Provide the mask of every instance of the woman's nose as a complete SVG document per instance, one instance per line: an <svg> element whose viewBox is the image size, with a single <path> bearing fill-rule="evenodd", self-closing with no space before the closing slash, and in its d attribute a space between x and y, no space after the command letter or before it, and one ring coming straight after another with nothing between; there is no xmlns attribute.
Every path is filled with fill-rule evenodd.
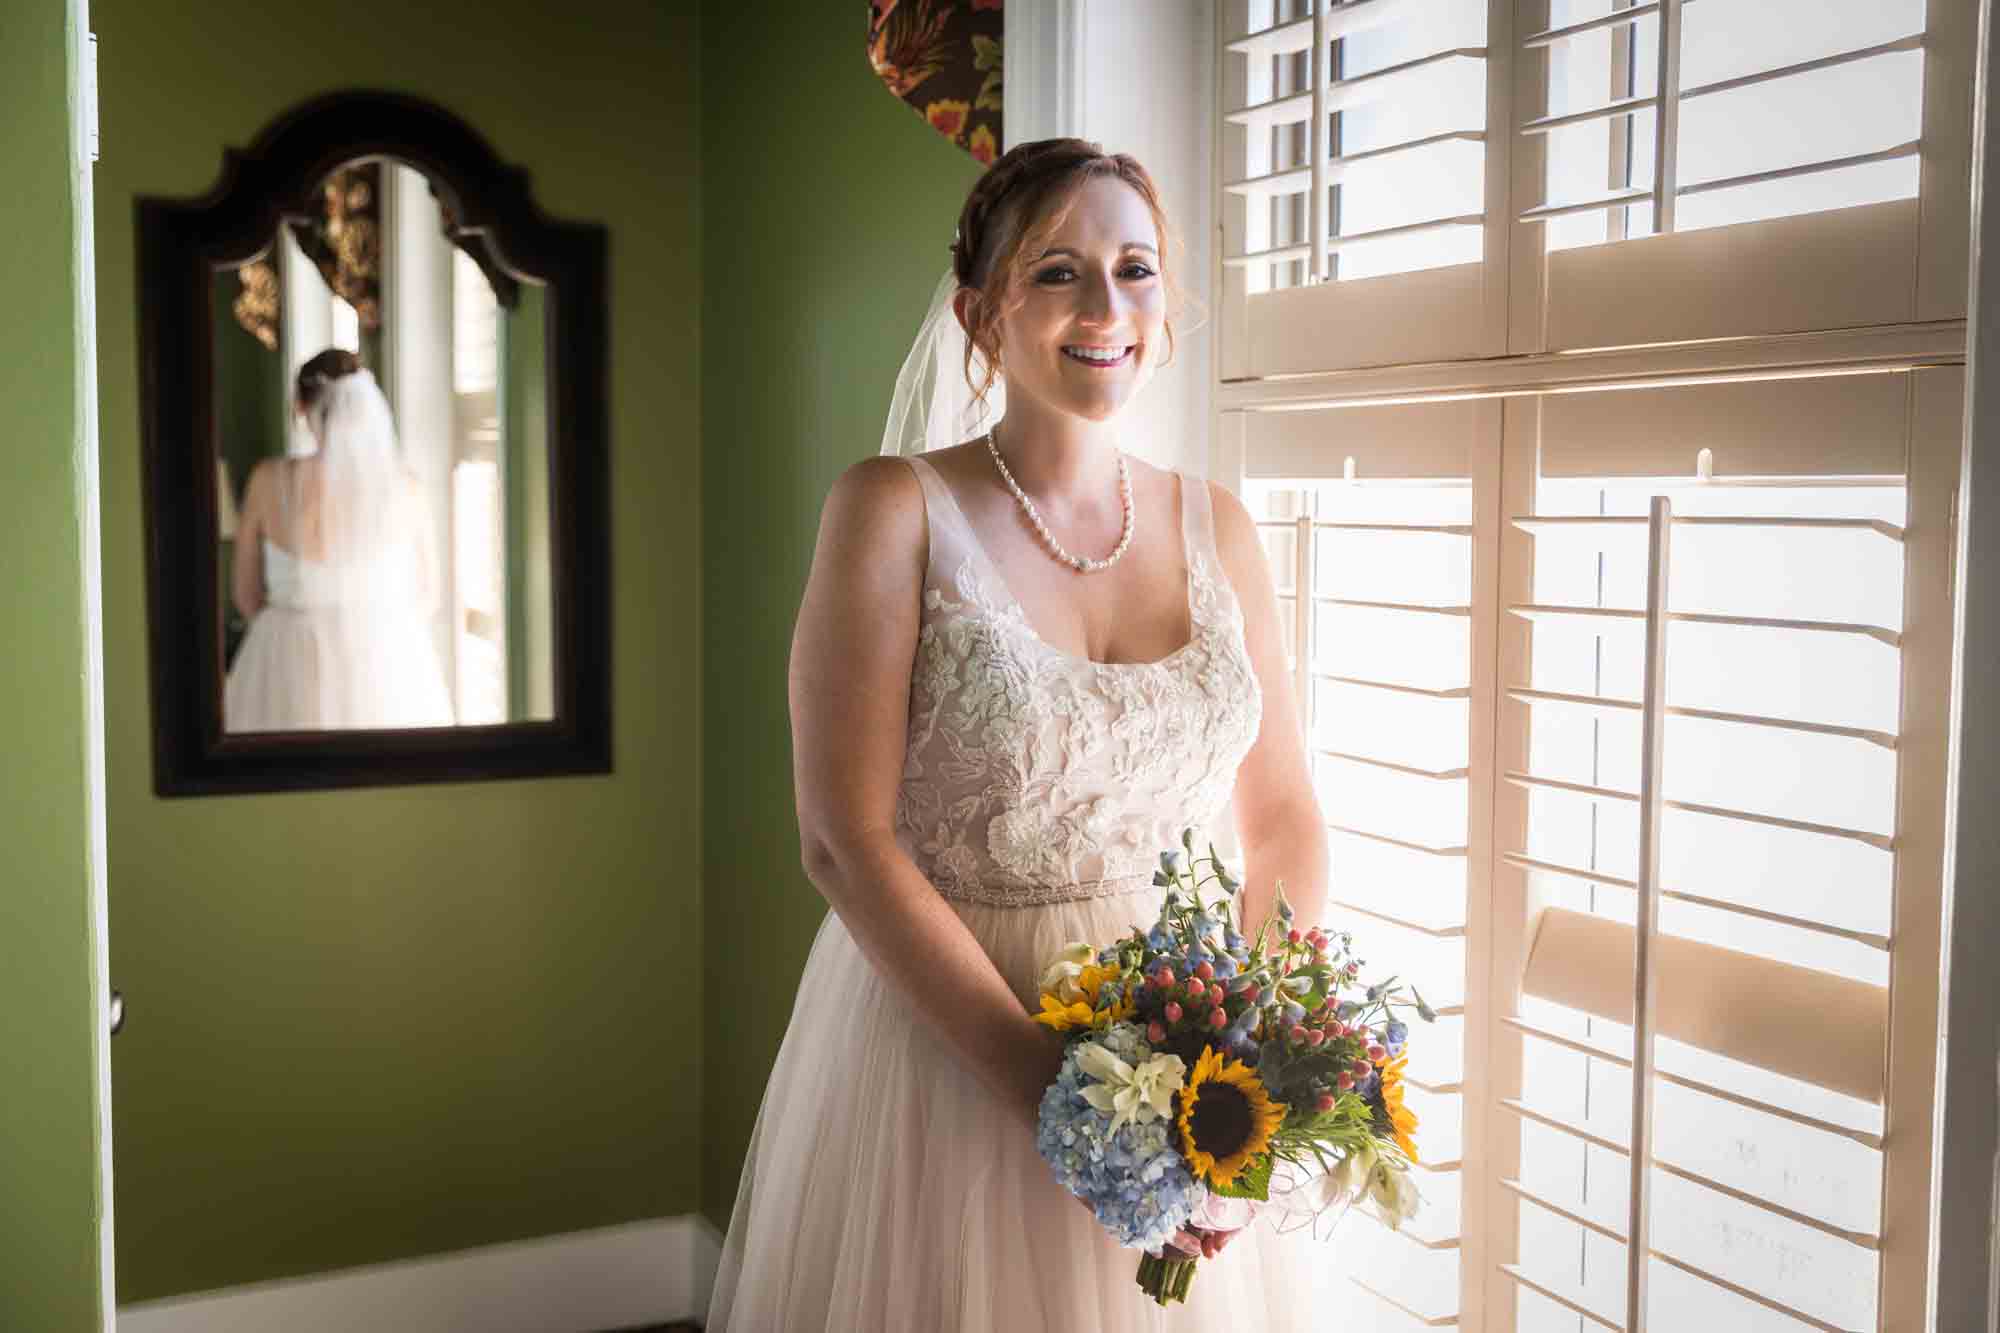
<svg viewBox="0 0 2000 1333"><path fill-rule="evenodd" d="M1080 322L1091 327L1111 327L1121 320L1125 312L1125 298L1108 274L1097 273L1084 279L1084 291L1079 314Z"/></svg>

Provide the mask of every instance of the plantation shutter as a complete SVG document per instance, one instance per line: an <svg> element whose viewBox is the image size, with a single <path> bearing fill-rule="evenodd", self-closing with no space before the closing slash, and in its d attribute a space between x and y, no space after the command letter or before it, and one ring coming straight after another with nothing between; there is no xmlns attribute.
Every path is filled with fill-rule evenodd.
<svg viewBox="0 0 2000 1333"><path fill-rule="evenodd" d="M1221 5L1218 189L1225 221L1216 469L1251 505L1274 572L1334 867L1328 924L1356 932L1370 973L1412 980L1444 1017L1412 1034L1425 1212L1402 1235L1350 1218L1335 1257L1355 1293L1343 1329L1904 1329L1925 1319L1941 897L1951 530L1963 385L1966 173L1973 7L1968 0L1739 4L1716 0ZM1356 140L1367 105L1405 137ZM1374 76L1383 96L1363 102L1347 80ZM1486 118L1446 125L1473 98ZM1471 207L1451 181L1482 181Z"/></svg>

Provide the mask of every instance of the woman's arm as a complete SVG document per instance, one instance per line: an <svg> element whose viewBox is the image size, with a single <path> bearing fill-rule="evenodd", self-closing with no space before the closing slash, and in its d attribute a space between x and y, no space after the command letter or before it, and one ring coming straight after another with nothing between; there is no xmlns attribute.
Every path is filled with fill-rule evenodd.
<svg viewBox="0 0 2000 1333"><path fill-rule="evenodd" d="M264 598L262 549L264 526L263 511L267 504L271 467L261 461L253 470L247 484L234 535L231 584L232 600L246 622L254 618L263 605Z"/></svg>
<svg viewBox="0 0 2000 1333"><path fill-rule="evenodd" d="M1264 700L1260 735L1239 769L1235 798L1236 823L1246 862L1243 919L1252 937L1274 911L1276 885L1280 880L1300 922L1310 925L1322 921L1328 889L1329 859L1326 828L1313 788L1291 675L1287 670L1273 582L1254 523L1237 498L1224 487L1210 485L1218 550L1244 614L1246 642Z"/></svg>
<svg viewBox="0 0 2000 1333"><path fill-rule="evenodd" d="M793 642L789 682L796 791L804 867L871 963L952 1051L1008 1105L1032 1124L1040 1096L1059 1068L1061 1047L1031 1018L969 930L893 838L894 814L905 761L911 676L920 623L927 541L923 493L912 469L898 459L871 459L848 470L829 494Z"/></svg>

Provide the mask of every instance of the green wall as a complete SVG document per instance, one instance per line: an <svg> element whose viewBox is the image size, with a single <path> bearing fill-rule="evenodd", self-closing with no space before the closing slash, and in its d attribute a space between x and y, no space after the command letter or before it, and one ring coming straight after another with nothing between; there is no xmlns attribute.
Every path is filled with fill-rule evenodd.
<svg viewBox="0 0 2000 1333"><path fill-rule="evenodd" d="M9 316L0 322L0 396L9 426L0 440L0 644L0 698L6 701L7 762L0 769L0 841L8 860L0 885L0 1028L0 1325L10 1333L79 1333L100 1328L96 1135L90 861L84 550L87 533L80 498L88 475L77 334L79 263L76 191L72 163L67 5L58 0L10 5L0 20L0 86L8 90L0 128L0 289L8 293Z"/></svg>
<svg viewBox="0 0 2000 1333"><path fill-rule="evenodd" d="M770 22L767 7L710 0L702 24L704 265L703 324L704 709L711 720L704 749L706 957L714 981L706 1059L703 1205L721 1225L733 1201L741 1157L823 903L801 872L791 781L785 674L790 635L825 492L843 467L876 451L894 378L934 285L945 269L956 214L980 168L880 86L865 59L865 7L858 2L791 6L783 23Z"/></svg>
<svg viewBox="0 0 2000 1333"><path fill-rule="evenodd" d="M100 0L103 154L97 177L112 974L132 1009L114 1052L119 1299L129 1301L692 1210L699 1203L700 1063L700 674L688 641L701 616L698 31L692 5L607 0L589 13L522 0L430 6L359 0L328 13L260 0ZM216 183L225 145L244 145L276 114L305 98L345 86L416 92L455 110L529 173L545 211L604 222L610 231L616 774L607 777L160 802L151 792L139 466L133 206L135 194L197 195ZM41 597L36 624L59 629L75 622L66 460L54 450L34 459L32 523L6 524L8 584ZM34 890L67 897L79 803L62 778L79 745L63 699L46 704L7 770L36 776L32 790L0 804L0 819L28 819L30 793L49 832ZM29 376L51 356L50 319L0 321L0 374ZM44 81L46 53L17 46L9 32L0 60ZM37 968L84 957L80 945L34 949ZM11 175L0 208L46 192ZM6 670L62 679L48 664L8 660ZM48 434L66 439L67 419L51 402ZM84 1020L80 1000L57 1013L71 1029ZM6 141L51 131L8 123Z"/></svg>

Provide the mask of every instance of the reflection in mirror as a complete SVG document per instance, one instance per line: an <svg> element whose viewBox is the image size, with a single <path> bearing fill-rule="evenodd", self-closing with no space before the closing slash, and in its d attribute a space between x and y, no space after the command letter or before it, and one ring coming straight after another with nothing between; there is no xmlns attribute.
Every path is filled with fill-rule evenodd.
<svg viewBox="0 0 2000 1333"><path fill-rule="evenodd" d="M446 207L423 173L390 158L343 166L323 183L321 209L281 227L266 252L245 265L213 273L214 441L218 481L225 732L254 733L495 725L554 717L549 443L543 288L507 275L475 234L456 239Z"/></svg>

